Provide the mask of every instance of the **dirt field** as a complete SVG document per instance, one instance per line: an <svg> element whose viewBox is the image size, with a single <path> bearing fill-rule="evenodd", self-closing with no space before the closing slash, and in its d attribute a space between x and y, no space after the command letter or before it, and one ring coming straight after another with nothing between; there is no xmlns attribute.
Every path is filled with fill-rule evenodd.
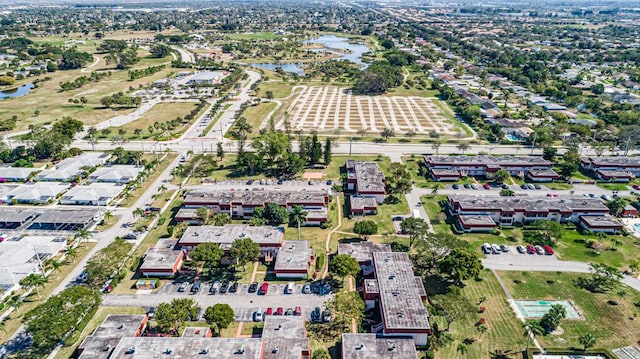
<svg viewBox="0 0 640 359"><path fill-rule="evenodd" d="M352 95L348 89L335 86L310 86L300 90L288 109L288 119L293 129L301 129L305 131L315 130L321 133L338 129L354 133L363 128L369 133L379 134L384 128L391 128L398 134L414 131L418 135L425 135L434 130L444 136L455 136L459 129L437 103L437 99L413 96L360 96ZM276 125L278 129L284 129L284 119L280 119Z"/></svg>

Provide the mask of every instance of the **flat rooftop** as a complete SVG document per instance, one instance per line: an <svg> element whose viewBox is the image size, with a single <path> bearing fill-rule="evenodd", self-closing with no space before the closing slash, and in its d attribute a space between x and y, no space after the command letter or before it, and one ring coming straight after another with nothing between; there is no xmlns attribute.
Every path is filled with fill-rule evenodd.
<svg viewBox="0 0 640 359"><path fill-rule="evenodd" d="M307 240L287 240L283 242L282 246L278 252L274 268L275 271L284 270L308 270L310 258L313 254L313 251L310 247L310 242Z"/></svg>
<svg viewBox="0 0 640 359"><path fill-rule="evenodd" d="M284 227L260 226L252 226L244 224L229 224L224 226L192 226L187 228L178 243L180 245L195 245L208 242L220 244L223 249L229 249L232 243L237 239L248 238L264 247L280 247L284 236Z"/></svg>
<svg viewBox="0 0 640 359"><path fill-rule="evenodd" d="M459 215L460 222L464 225L476 226L480 225L487 226L495 226L496 224L494 220L488 215Z"/></svg>
<svg viewBox="0 0 640 359"><path fill-rule="evenodd" d="M186 327L183 332L182 337L204 338L209 337L211 333L211 329L207 327Z"/></svg>
<svg viewBox="0 0 640 359"><path fill-rule="evenodd" d="M93 334L85 338L79 347L82 353L77 359L94 359L101 358L108 359L111 352L117 345L123 337L132 337L138 334L138 331L147 319L147 315L115 315L111 314L107 316L102 324L96 328Z"/></svg>
<svg viewBox="0 0 640 359"><path fill-rule="evenodd" d="M482 166L542 166L551 167L553 163L537 156L492 156L488 155L460 156L431 156L425 155L424 160L428 166Z"/></svg>
<svg viewBox="0 0 640 359"><path fill-rule="evenodd" d="M262 339L258 338L208 338L162 337L124 337L119 343L113 352L109 359L142 359L161 358L182 359L205 358L228 359L261 359Z"/></svg>
<svg viewBox="0 0 640 359"><path fill-rule="evenodd" d="M49 224L61 224L65 223L74 224L85 224L90 222L97 218L98 213L98 209L89 208L85 209L64 209L56 208L58 209L42 210L37 210L40 214L34 221L34 223Z"/></svg>
<svg viewBox="0 0 640 359"><path fill-rule="evenodd" d="M622 227L622 224L611 215L607 215L603 216L580 216L580 220L587 224L590 227Z"/></svg>
<svg viewBox="0 0 640 359"><path fill-rule="evenodd" d="M433 175L438 176L452 176L450 177L456 176L460 176L460 173L455 169L437 168L433 168L430 170Z"/></svg>
<svg viewBox="0 0 640 359"><path fill-rule="evenodd" d="M597 173L606 177L625 177L629 178L634 177L632 173L626 171L620 170L604 170L600 169L596 171L598 172Z"/></svg>
<svg viewBox="0 0 640 359"><path fill-rule="evenodd" d="M94 167L105 163L112 155L99 152L85 152L80 155L75 157L65 159L56 164L53 168L40 172L36 177L42 180L66 180L81 173L83 167Z"/></svg>
<svg viewBox="0 0 640 359"><path fill-rule="evenodd" d="M354 209L359 210L363 210L366 208L377 208L377 203L374 197L368 197L350 196L350 207L353 211Z"/></svg>
<svg viewBox="0 0 640 359"><path fill-rule="evenodd" d="M208 191L191 191L186 194L184 204L185 206L218 204L221 205L240 204L244 206L263 206L269 203L277 203L278 205L285 206L289 204L302 204L300 205L311 204L315 205L322 204L326 204L326 199L328 195L327 191L263 191L259 190L243 191L222 191L213 189Z"/></svg>
<svg viewBox="0 0 640 359"><path fill-rule="evenodd" d="M376 277L379 287L381 311L386 331L390 329L403 330L411 329L416 330L430 330L429 315L423 301L425 290L420 278L414 275L412 263L406 252L373 252Z"/></svg>
<svg viewBox="0 0 640 359"><path fill-rule="evenodd" d="M47 182L34 182L36 183L22 184L8 192L6 194L8 200L15 199L19 201L46 201L55 197L65 191L69 187L69 183Z"/></svg>
<svg viewBox="0 0 640 359"><path fill-rule="evenodd" d="M111 166L107 166L99 168L90 175L89 178L94 181L104 181L108 182L113 181L127 182L133 180L138 177L140 173L144 168L140 166L128 165L115 165Z"/></svg>
<svg viewBox="0 0 640 359"><path fill-rule="evenodd" d="M28 178L33 172L39 172L43 169L39 168L25 167L0 167L0 178L9 179L13 179L22 180Z"/></svg>
<svg viewBox="0 0 640 359"><path fill-rule="evenodd" d="M144 261L140 268L141 271L156 269L160 269L171 270L180 257L182 252L178 249L175 249L177 241L170 239L162 239L153 247L148 249L144 257Z"/></svg>
<svg viewBox="0 0 640 359"><path fill-rule="evenodd" d="M71 201L72 202L79 202L92 201L107 202L118 196L125 188L123 184L105 183L94 182L88 185L80 185L73 187L64 194L61 198L61 202Z"/></svg>
<svg viewBox="0 0 640 359"><path fill-rule="evenodd" d="M559 174L552 169L536 169L532 170L528 170L528 174L532 176L543 177L559 177Z"/></svg>
<svg viewBox="0 0 640 359"><path fill-rule="evenodd" d="M0 207L0 223L22 223L35 216L37 213L35 209L14 207L10 208Z"/></svg>
<svg viewBox="0 0 640 359"><path fill-rule="evenodd" d="M376 162L349 160L347 160L345 165L347 172L352 174L355 178L356 182L356 188L357 192L384 192L386 188L385 183L385 177L379 166Z"/></svg>
<svg viewBox="0 0 640 359"><path fill-rule="evenodd" d="M513 213L517 211L526 212L537 212L546 213L552 211L568 213L584 211L595 211L608 213L610 209L599 199L574 196L570 197L517 197L487 196L483 197L466 195L449 195L449 201L456 203L462 211L467 210L472 210L477 211L481 210L509 212Z"/></svg>
<svg viewBox="0 0 640 359"><path fill-rule="evenodd" d="M585 163L590 163L597 167L640 167L640 157L608 156L610 157L584 157L580 160Z"/></svg>
<svg viewBox="0 0 640 359"><path fill-rule="evenodd" d="M375 333L360 333L356 334L346 333L342 333L342 359L369 359L373 358L388 359L418 359L415 343L412 339L382 338L377 338Z"/></svg>
<svg viewBox="0 0 640 359"><path fill-rule="evenodd" d="M389 244L380 244L372 242L366 241L358 241L360 242L338 243L338 254L346 254L351 256L355 259L360 263L369 262L373 260L373 252L391 252L391 248Z"/></svg>

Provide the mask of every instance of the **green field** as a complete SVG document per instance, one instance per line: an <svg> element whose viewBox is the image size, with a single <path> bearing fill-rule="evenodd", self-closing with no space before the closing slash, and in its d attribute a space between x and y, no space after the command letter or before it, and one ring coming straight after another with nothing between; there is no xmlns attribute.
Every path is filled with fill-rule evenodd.
<svg viewBox="0 0 640 359"><path fill-rule="evenodd" d="M254 136L259 135L260 126L265 118L277 105L275 102L262 102L254 106L250 106L246 108L242 115L244 117L248 120L246 121L253 126L253 131L251 135Z"/></svg>
<svg viewBox="0 0 640 359"><path fill-rule="evenodd" d="M581 334L591 333L598 338L597 346L608 349L634 344L638 339L637 335L640 331L640 321L633 319L640 313L638 309L633 303L640 300L640 293L626 287L627 296L620 300L616 294L619 290L614 290L610 293L591 293L575 286L573 282L576 278L589 275L585 274L550 272L512 272L498 272L514 299L556 299L573 301L584 316L584 320L563 320L560 326L565 332L560 335L539 336L538 339L543 347L581 347L578 339ZM620 305L612 305L608 303L609 299L619 301ZM515 283L517 279L521 284Z"/></svg>
<svg viewBox="0 0 640 359"><path fill-rule="evenodd" d="M138 119L122 126L114 127L110 127L111 135L117 135L119 130L122 129L126 130L125 138L133 139L140 138L148 138L154 135L162 135L162 130L156 128L152 134L148 130L149 126L153 126L154 124L172 120L178 117L184 118L188 114L197 107L197 103L189 102L162 102L155 105ZM173 130L169 132L175 136L185 131L193 122L180 124ZM143 130L140 136L133 134L136 129ZM194 122L200 116L198 115L194 117Z"/></svg>

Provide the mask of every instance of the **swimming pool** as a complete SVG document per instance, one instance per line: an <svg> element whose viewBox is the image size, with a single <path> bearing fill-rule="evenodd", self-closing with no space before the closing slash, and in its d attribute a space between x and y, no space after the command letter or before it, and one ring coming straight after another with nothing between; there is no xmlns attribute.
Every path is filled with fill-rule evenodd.
<svg viewBox="0 0 640 359"><path fill-rule="evenodd" d="M633 228L638 232L640 233L640 223L635 223L634 225L633 223Z"/></svg>
<svg viewBox="0 0 640 359"><path fill-rule="evenodd" d="M510 141L515 142L521 142L521 140L517 137L512 134L505 134L505 138Z"/></svg>
<svg viewBox="0 0 640 359"><path fill-rule="evenodd" d="M567 318L572 319L582 318L581 317L577 310L569 301L565 300L514 300L515 308L518 311L517 316L522 317L526 319L531 318L540 318L550 310L553 305L558 304L563 306L566 310Z"/></svg>

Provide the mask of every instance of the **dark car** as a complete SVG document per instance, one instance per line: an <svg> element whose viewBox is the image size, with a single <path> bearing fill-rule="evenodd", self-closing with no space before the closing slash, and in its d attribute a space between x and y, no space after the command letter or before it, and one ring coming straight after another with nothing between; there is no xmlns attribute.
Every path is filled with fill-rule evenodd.
<svg viewBox="0 0 640 359"><path fill-rule="evenodd" d="M225 281L224 281L221 286L219 292L223 294L228 292L229 287L229 282Z"/></svg>
<svg viewBox="0 0 640 359"><path fill-rule="evenodd" d="M504 184L500 187L503 189L509 189L509 186L506 184Z"/></svg>
<svg viewBox="0 0 640 359"><path fill-rule="evenodd" d="M320 322L322 319L321 308L319 307L315 307L315 308L311 313L311 320L314 322Z"/></svg>
<svg viewBox="0 0 640 359"><path fill-rule="evenodd" d="M156 212L160 212L161 210L161 208L159 207L149 207L145 208L145 211Z"/></svg>
<svg viewBox="0 0 640 359"><path fill-rule="evenodd" d="M234 282L229 288L229 292L232 293L238 292L237 291L238 287L238 283L236 282Z"/></svg>
<svg viewBox="0 0 640 359"><path fill-rule="evenodd" d="M259 285L256 281L249 286L248 291L250 293L255 293L257 290Z"/></svg>
<svg viewBox="0 0 640 359"><path fill-rule="evenodd" d="M452 187L454 189L459 189L459 185L457 184L453 184Z"/></svg>
<svg viewBox="0 0 640 359"><path fill-rule="evenodd" d="M462 186L466 189L472 188L471 187L471 185L469 184L465 184Z"/></svg>
<svg viewBox="0 0 640 359"><path fill-rule="evenodd" d="M542 187L539 185L538 184L534 184L534 188L538 190L540 190Z"/></svg>
<svg viewBox="0 0 640 359"><path fill-rule="evenodd" d="M254 181L253 180L249 180L245 183L248 185L252 185Z"/></svg>
<svg viewBox="0 0 640 359"><path fill-rule="evenodd" d="M279 180L275 183L278 185L282 185L283 181L281 180Z"/></svg>
<svg viewBox="0 0 640 359"><path fill-rule="evenodd" d="M523 189L528 189L527 185L526 184L522 184L520 187Z"/></svg>
<svg viewBox="0 0 640 359"><path fill-rule="evenodd" d="M122 238L126 240L135 240L137 239L137 235L131 232L125 234Z"/></svg>
<svg viewBox="0 0 640 359"><path fill-rule="evenodd" d="M326 184L328 185L332 185L333 183L333 181L331 180L327 180Z"/></svg>

